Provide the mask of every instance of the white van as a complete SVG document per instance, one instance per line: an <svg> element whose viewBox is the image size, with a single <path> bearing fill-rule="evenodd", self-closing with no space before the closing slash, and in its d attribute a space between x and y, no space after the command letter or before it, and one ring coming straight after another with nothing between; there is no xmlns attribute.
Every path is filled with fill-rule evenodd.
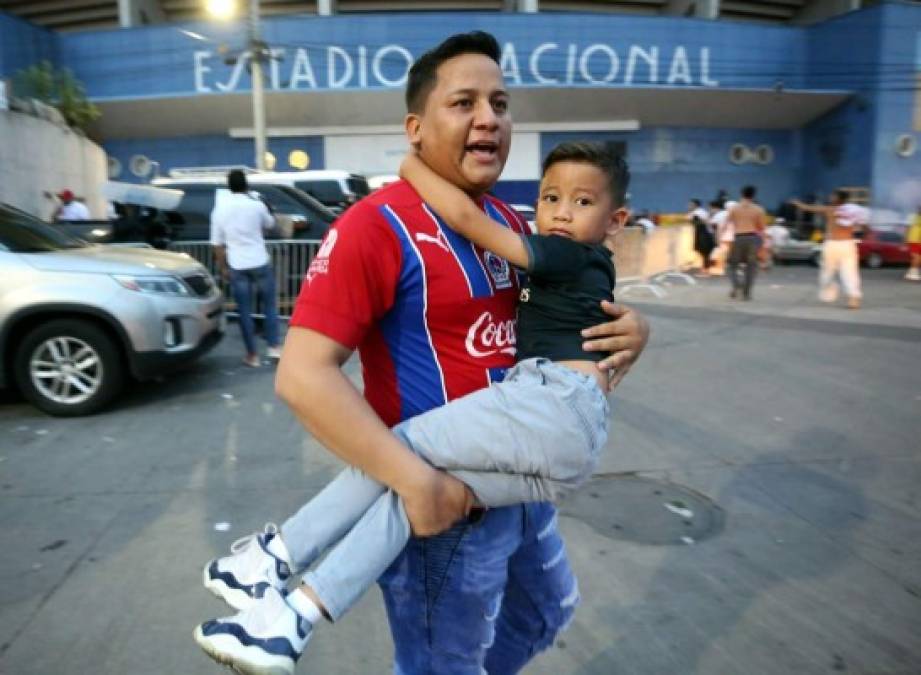
<svg viewBox="0 0 921 675"><path fill-rule="evenodd" d="M308 170L306 171L276 172L259 172L247 174L247 179L250 184L269 183L288 185L299 189L309 194L338 214L349 206L370 193L368 182L364 176L341 170Z"/></svg>

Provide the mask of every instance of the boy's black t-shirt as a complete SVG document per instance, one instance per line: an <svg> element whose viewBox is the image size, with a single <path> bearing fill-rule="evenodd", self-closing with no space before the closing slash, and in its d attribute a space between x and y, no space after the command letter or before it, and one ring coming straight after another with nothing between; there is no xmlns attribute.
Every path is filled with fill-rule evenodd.
<svg viewBox="0 0 921 675"><path fill-rule="evenodd" d="M521 292L518 307L517 330L517 360L539 357L555 360L587 360L600 361L609 354L605 352L587 352L582 349L583 340L581 329L610 320L599 305L602 299L612 300L616 277L610 251L601 244L589 245L558 236L529 235L523 238L529 253L528 282Z"/></svg>

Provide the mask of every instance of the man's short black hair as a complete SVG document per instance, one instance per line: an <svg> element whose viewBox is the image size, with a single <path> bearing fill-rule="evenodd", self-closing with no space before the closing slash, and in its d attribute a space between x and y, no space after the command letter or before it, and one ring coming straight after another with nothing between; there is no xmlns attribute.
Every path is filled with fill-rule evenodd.
<svg viewBox="0 0 921 675"><path fill-rule="evenodd" d="M847 202L849 197L848 191L843 189L836 189L834 192L835 197L836 197L839 204L843 204Z"/></svg>
<svg viewBox="0 0 921 675"><path fill-rule="evenodd" d="M235 193L246 192L248 188L247 181L245 174L242 170L236 169L232 169L228 174L227 178L230 191Z"/></svg>
<svg viewBox="0 0 921 675"><path fill-rule="evenodd" d="M741 193L742 197L749 199L753 199L756 194L756 186L748 185L742 188Z"/></svg>
<svg viewBox="0 0 921 675"><path fill-rule="evenodd" d="M437 70L440 65L451 58L464 54L483 54L499 64L500 62L501 50L496 38L482 30L451 35L436 47L424 53L412 66L409 71L405 96L407 111L413 113L421 113L431 92L437 82Z"/></svg>
<svg viewBox="0 0 921 675"><path fill-rule="evenodd" d="M697 207L701 207L701 201L696 198L692 198L688 201Z"/></svg>
<svg viewBox="0 0 921 675"><path fill-rule="evenodd" d="M604 144L589 142L565 142L556 146L543 161L542 168L542 175L546 174L552 165L560 162L569 161L591 164L605 173L609 180L609 189L615 206L619 208L625 204L626 194L630 179L629 167L623 157L617 154Z"/></svg>

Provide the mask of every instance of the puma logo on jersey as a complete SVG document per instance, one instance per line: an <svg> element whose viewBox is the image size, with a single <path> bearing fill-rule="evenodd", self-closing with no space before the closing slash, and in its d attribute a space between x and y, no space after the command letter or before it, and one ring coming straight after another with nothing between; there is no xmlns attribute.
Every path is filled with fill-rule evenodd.
<svg viewBox="0 0 921 675"><path fill-rule="evenodd" d="M522 302L529 302L530 298L530 288L525 288L521 290L519 300Z"/></svg>
<svg viewBox="0 0 921 675"><path fill-rule="evenodd" d="M452 252L443 233L439 229L437 236L433 236L419 232L415 233L415 237L416 241L421 242L432 243L438 246L447 252Z"/></svg>

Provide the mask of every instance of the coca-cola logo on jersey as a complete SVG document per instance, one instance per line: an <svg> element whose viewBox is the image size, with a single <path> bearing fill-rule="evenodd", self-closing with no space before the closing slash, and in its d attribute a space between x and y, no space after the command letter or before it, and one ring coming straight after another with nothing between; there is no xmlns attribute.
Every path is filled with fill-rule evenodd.
<svg viewBox="0 0 921 675"><path fill-rule="evenodd" d="M500 353L511 355L516 354L516 338L515 321L512 319L496 322L491 312L486 311L472 324L467 333L465 344L468 353L474 357L481 358Z"/></svg>

